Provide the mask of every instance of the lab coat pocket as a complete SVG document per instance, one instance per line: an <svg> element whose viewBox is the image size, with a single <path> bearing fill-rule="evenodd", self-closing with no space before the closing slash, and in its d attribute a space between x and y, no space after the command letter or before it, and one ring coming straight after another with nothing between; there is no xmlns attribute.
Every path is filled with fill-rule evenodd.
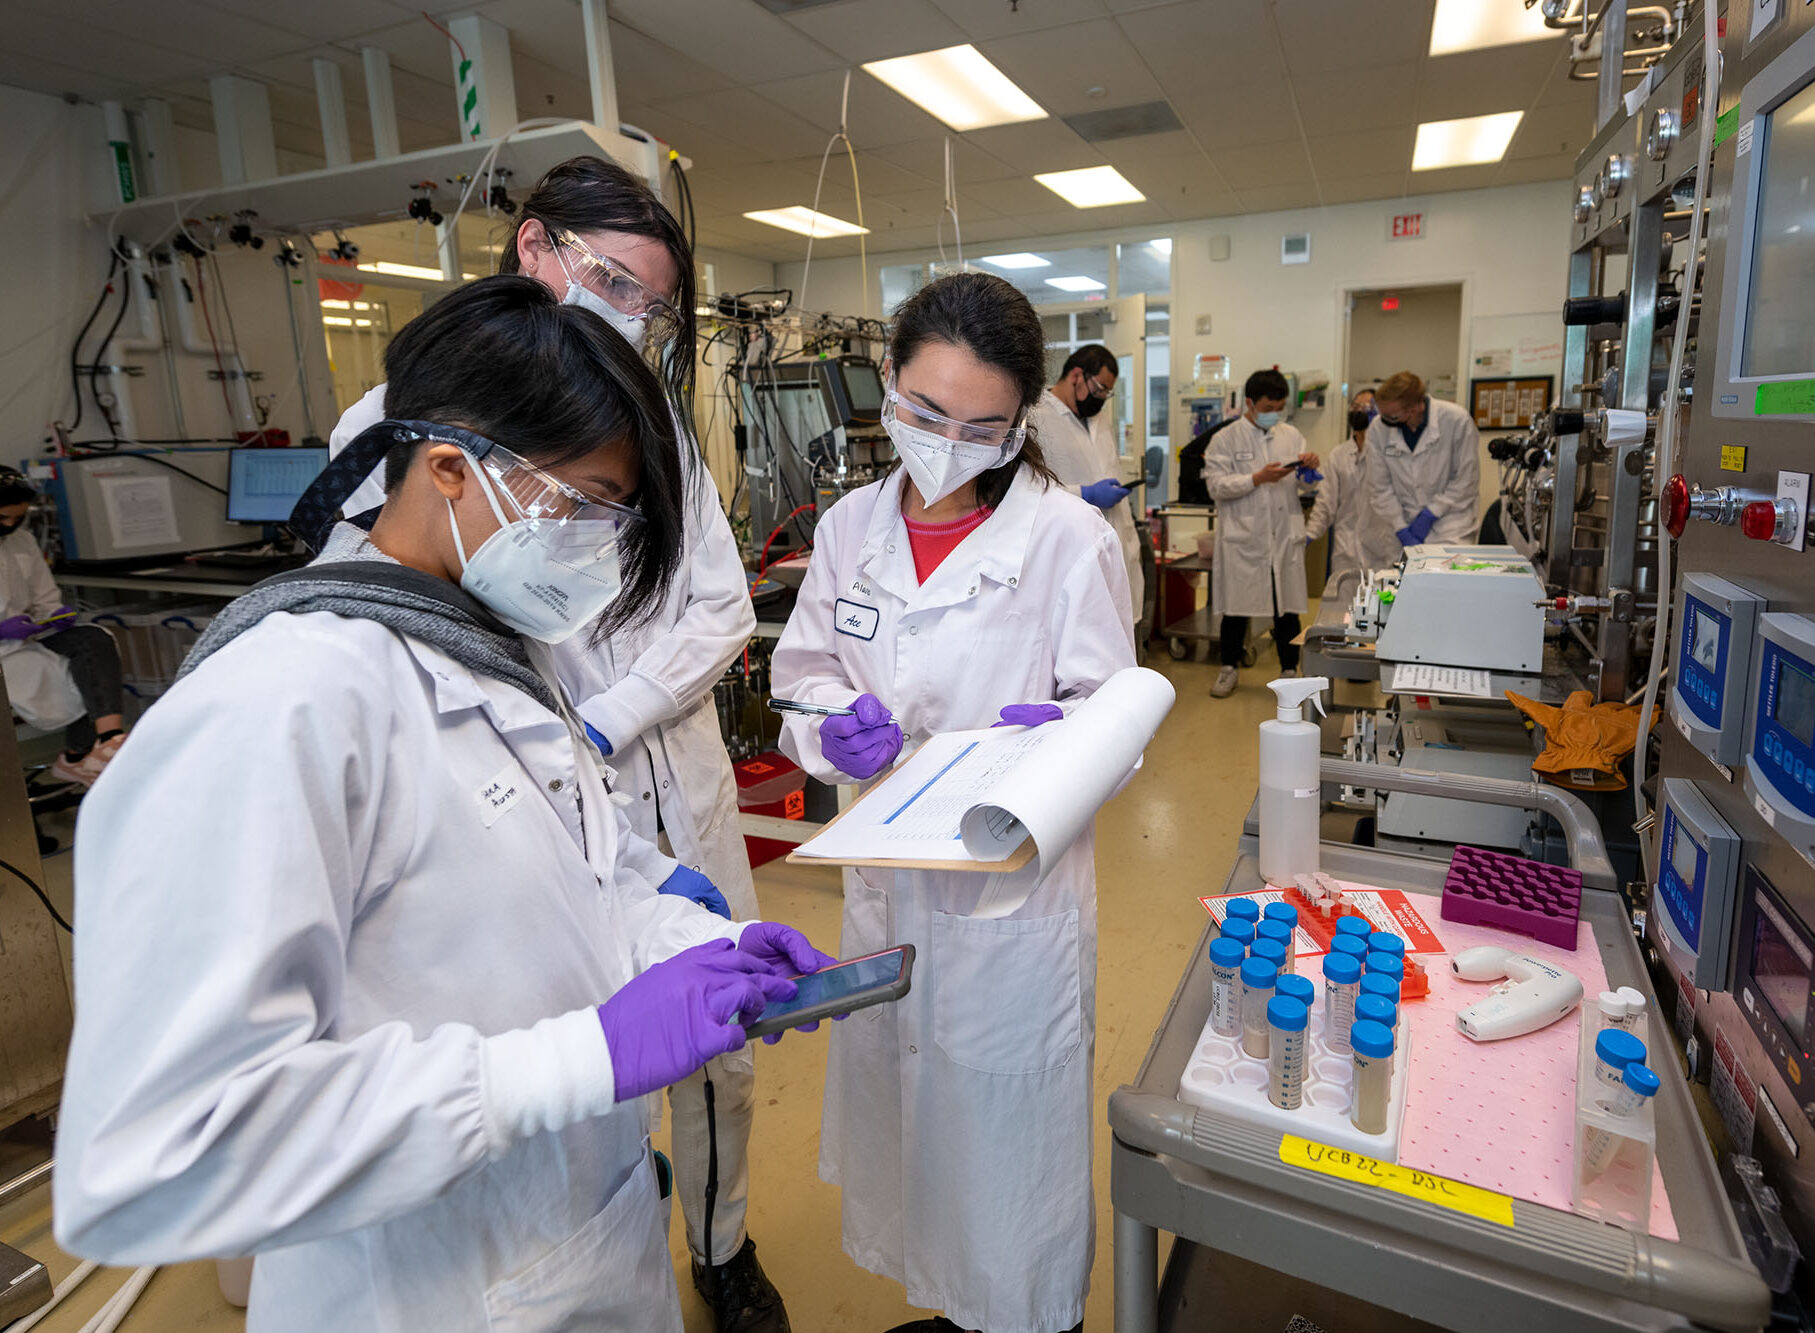
<svg viewBox="0 0 1815 1333"><path fill-rule="evenodd" d="M681 1321L671 1263L660 1221L657 1181L652 1160L645 1157L604 1207L571 1236L523 1271L488 1288L484 1298L491 1333L520 1333L559 1328L615 1330L681 1330Z"/></svg>
<svg viewBox="0 0 1815 1333"><path fill-rule="evenodd" d="M936 913L932 917L931 965L925 972L931 984L935 1042L953 1064L987 1074L1010 1075L1031 1074L1062 1067L1074 1057L1082 1042L1079 915L1076 909L1041 918L996 920Z"/></svg>

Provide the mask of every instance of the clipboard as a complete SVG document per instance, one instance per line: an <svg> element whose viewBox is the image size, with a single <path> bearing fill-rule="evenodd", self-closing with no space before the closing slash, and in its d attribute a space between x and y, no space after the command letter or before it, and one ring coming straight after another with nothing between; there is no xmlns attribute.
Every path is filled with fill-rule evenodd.
<svg viewBox="0 0 1815 1333"><path fill-rule="evenodd" d="M851 859L801 856L796 847L783 858L786 864L802 866L845 866L902 870L954 871L968 873L1015 872L1030 864L1038 853L1035 842L1030 833L1009 857L1001 861L897 859L877 858ZM833 826L873 794L883 784L879 780L824 825L825 829Z"/></svg>

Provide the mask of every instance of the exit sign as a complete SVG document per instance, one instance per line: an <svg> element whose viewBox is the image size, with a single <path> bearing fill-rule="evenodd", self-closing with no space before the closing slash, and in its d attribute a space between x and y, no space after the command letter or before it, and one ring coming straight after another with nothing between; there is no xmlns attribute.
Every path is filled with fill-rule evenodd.
<svg viewBox="0 0 1815 1333"><path fill-rule="evenodd" d="M1389 239L1397 240L1421 238L1422 234L1423 217L1422 213L1393 215L1390 220Z"/></svg>

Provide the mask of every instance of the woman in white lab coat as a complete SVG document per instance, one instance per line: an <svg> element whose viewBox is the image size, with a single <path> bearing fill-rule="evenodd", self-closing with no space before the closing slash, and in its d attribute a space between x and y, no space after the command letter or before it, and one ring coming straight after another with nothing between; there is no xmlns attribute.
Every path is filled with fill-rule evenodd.
<svg viewBox="0 0 1815 1333"><path fill-rule="evenodd" d="M782 747L816 777L833 783L872 778L904 748L946 731L1056 719L1134 660L1123 559L1114 531L1081 499L1055 486L1022 422L1043 388L1041 324L1027 300L999 277L973 273L938 279L897 311L883 421L905 466L837 503L818 523L810 568L772 664L778 696L857 710L855 717L786 720ZM910 1303L941 1310L960 1327L998 1333L1056 1333L1081 1322L1093 1247L1091 1156L1096 934L1094 839L1086 832L1007 919L973 917L983 880L965 872L847 870L841 957L912 942L919 952L912 992L900 1003L860 1011L834 1029L822 1135L821 1174L842 1189L844 1248L860 1265L904 1283Z"/></svg>
<svg viewBox="0 0 1815 1333"><path fill-rule="evenodd" d="M1364 573L1396 563L1402 551L1397 539L1377 510L1366 487L1363 466L1370 415L1359 394L1347 417L1350 437L1335 447L1321 468L1323 480L1318 484L1315 503L1307 524L1307 539L1313 542L1327 531L1331 537L1330 573L1324 589L1320 616L1327 620L1346 606Z"/></svg>
<svg viewBox="0 0 1815 1333"><path fill-rule="evenodd" d="M314 565L268 581L226 610L88 798L76 839L77 1008L58 1137L55 1231L68 1251L126 1264L257 1252L249 1328L511 1330L682 1328L648 1146L643 1097L743 1041L731 1019L794 990L780 974L817 958L796 932L767 923L734 924L656 886L679 868L630 834L603 788L596 755L553 681L546 645L596 621L631 623L661 597L679 562L681 483L670 414L656 378L603 322L521 277L495 277L448 296L401 331L387 353L391 405L401 416L366 431L324 474L297 514L328 515L381 457L391 486L371 536L341 523Z"/></svg>
<svg viewBox="0 0 1815 1333"><path fill-rule="evenodd" d="M612 789L631 798L625 812L632 827L650 843L663 831L675 855L715 887L736 921L758 914L752 871L738 823L735 781L714 705L712 688L748 644L757 624L741 558L715 484L685 428L677 429L685 474L684 553L681 571L651 615L600 640L578 635L554 650L558 673L579 714L608 752ZM659 366L678 425L689 419L683 387L693 372L694 314L693 261L683 230L657 197L625 169L598 157L582 156L555 166L527 197L499 266L540 280L566 302L593 309ZM747 1292L756 1309L742 1314L745 1333L783 1325L782 1303L746 1245L747 1155L756 1099L752 1053L746 1048L713 1063L719 1179L710 1270L704 1242L704 1204L709 1150L702 1074L671 1090L676 1181L700 1287L714 1306L719 1289ZM385 386L380 384L346 412L329 439L335 453L385 415ZM382 504L383 490L374 482L361 486L347 512L360 513ZM737 1273L725 1284L720 1270L735 1262Z"/></svg>
<svg viewBox="0 0 1815 1333"><path fill-rule="evenodd" d="M1402 545L1475 543L1479 528L1480 442L1471 414L1458 405L1428 397L1424 382L1410 371L1393 374L1377 390L1378 415L1369 427L1363 469L1374 507Z"/></svg>

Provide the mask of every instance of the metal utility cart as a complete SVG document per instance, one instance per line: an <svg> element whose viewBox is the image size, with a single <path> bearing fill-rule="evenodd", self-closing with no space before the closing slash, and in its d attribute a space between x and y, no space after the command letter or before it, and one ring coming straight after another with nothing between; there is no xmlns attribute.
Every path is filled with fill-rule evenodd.
<svg viewBox="0 0 1815 1333"><path fill-rule="evenodd" d="M1657 1100L1658 1158L1682 1239L1673 1243L1516 1199L1510 1227L1367 1185L1308 1172L1281 1162L1281 1133L1178 1102L1178 1083L1209 1013L1208 925L1135 1081L1110 1097L1116 1333L1285 1327L1278 1310L1256 1302L1290 1300L1292 1312L1329 1319L1343 1330L1438 1328L1484 1333L1527 1333L1534 1328L1606 1331L1760 1330L1769 1319L1770 1293L1750 1262L1676 1062L1659 1061L1666 1082ZM1581 914L1593 929L1610 985L1635 985L1656 1005L1596 824L1575 796L1540 784L1454 778L1447 794L1488 803L1543 808L1558 820L1585 885ZM1340 878L1425 895L1439 895L1447 867L1443 862L1328 843L1321 848L1324 868ZM1323 780L1391 790L1399 775L1372 766L1326 759ZM1261 889L1252 838L1246 837L1221 893ZM1163 1284L1158 1281L1158 1230L1177 1235Z"/></svg>

